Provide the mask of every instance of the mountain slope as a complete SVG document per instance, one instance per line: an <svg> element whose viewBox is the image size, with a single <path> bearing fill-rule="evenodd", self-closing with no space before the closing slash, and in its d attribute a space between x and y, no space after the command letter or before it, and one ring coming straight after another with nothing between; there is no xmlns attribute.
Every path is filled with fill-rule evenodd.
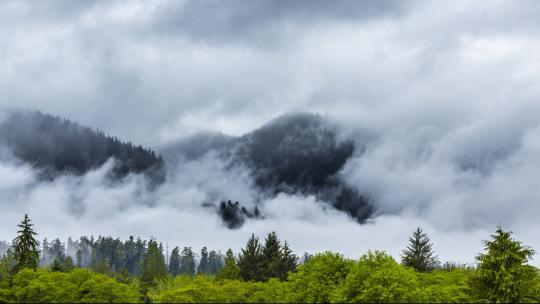
<svg viewBox="0 0 540 304"><path fill-rule="evenodd" d="M355 150L355 145L353 141L340 139L335 128L325 122L321 116L312 114L293 114L280 117L258 129L239 137L233 137L217 134L202 134L181 142L164 150L163 154L167 161L172 163L181 159L193 160L210 152L216 153L233 166L240 166L248 168L250 172L258 191L272 197L282 192L291 194L298 193L306 195L314 195L318 198L329 202L336 208L346 212L361 222L368 218L373 211L368 199L347 186L338 174Z"/></svg>
<svg viewBox="0 0 540 304"><path fill-rule="evenodd" d="M41 170L41 177L49 179L61 174L67 173L79 175L101 166L111 157L116 160L113 170L114 177L121 178L130 173L143 173L156 183L161 183L164 179L164 164L162 158L149 149L122 142L118 138L107 136L103 132L96 131L65 119L35 111L11 111L0 124L0 144L8 147L15 157Z"/></svg>

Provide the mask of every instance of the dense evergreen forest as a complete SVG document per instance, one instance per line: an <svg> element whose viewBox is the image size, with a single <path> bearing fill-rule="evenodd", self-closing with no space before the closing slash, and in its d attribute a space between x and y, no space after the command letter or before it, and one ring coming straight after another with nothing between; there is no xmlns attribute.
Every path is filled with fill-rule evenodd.
<svg viewBox="0 0 540 304"><path fill-rule="evenodd" d="M78 241L68 240L67 246L58 240L37 242L37 234L29 217L25 216L19 227L18 234L11 244L1 242L2 256L0 263L0 302L115 302L222 303L285 303L308 302L318 303L373 302L418 302L455 303L460 302L505 303L540 302L540 275L538 269L528 264L534 253L533 249L514 239L511 233L499 227L483 244L484 251L478 255L474 264L441 263L434 252L428 235L419 228L413 232L399 262L383 251L369 251L360 255L359 259L349 259L338 253L325 252L312 255L306 254L300 259L293 253L287 242L282 242L274 232L270 233L262 240L253 234L238 254L229 249L224 256L217 252L202 248L198 256L190 247L174 247L170 252L154 239L144 240L131 238L125 242L108 237L88 238L83 237Z"/></svg>
<svg viewBox="0 0 540 304"><path fill-rule="evenodd" d="M165 160L152 150L131 144L63 118L35 111L8 111L0 124L0 145L7 148L18 160L30 164L37 169L41 178L52 179L62 174L81 175L104 164L108 159L115 159L110 178L120 179L131 173L145 174L153 188L163 183L167 174L174 174L175 164L179 161L188 161L200 158L213 151L232 168L236 167L247 168L260 197L255 199L261 201L281 193L315 195L318 199L331 203L334 207L348 213L362 223L373 213L373 205L367 197L352 189L337 174L353 154L362 152L354 142L340 137L336 128L316 114L294 114L282 116L254 131L239 137L226 136L221 134L201 134L162 149ZM249 218L265 217L258 209L247 209L246 202L224 202L217 208L227 228L238 228ZM237 198L221 197L217 201Z"/></svg>
<svg viewBox="0 0 540 304"><path fill-rule="evenodd" d="M260 194L274 196L280 193L297 193L314 195L321 200L329 202L336 208L346 212L361 222L368 218L374 210L367 197L350 188L337 174L355 152L361 153L353 141L340 138L337 129L323 119L320 115L306 113L285 115L277 118L258 129L239 137L228 136L220 134L201 134L164 149L163 154L168 163L174 164L179 161L197 159L213 151L230 162L230 166L248 167ZM236 215L229 217L234 220L227 223L233 228L245 217L240 206ZM231 208L229 214L235 211Z"/></svg>
<svg viewBox="0 0 540 304"><path fill-rule="evenodd" d="M105 135L103 132L82 126L69 120L36 111L26 111L9 111L0 124L0 144L9 148L13 155L22 161L29 163L41 170L41 177L49 179L53 178L60 174L83 174L102 165L111 158L115 158L115 164L112 171L115 178L120 178L130 173L142 173L149 177L154 183L162 183L165 177L163 159L150 149L123 142L118 138Z"/></svg>

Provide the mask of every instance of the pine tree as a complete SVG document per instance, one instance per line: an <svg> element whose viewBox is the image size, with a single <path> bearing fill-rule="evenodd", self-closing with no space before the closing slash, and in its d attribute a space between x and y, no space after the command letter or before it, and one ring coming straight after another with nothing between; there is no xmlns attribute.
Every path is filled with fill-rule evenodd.
<svg viewBox="0 0 540 304"><path fill-rule="evenodd" d="M216 278L219 280L238 280L241 278L240 273L240 269L236 263L236 260L233 253L231 249L228 249L225 256L224 263L225 265L221 268L217 274Z"/></svg>
<svg viewBox="0 0 540 304"><path fill-rule="evenodd" d="M413 234L409 239L409 244L407 248L403 251L402 256L402 263L403 265L411 267L420 272L428 272L433 270L440 264L432 249L432 245L429 238L426 233L424 233L422 229L418 227L413 233Z"/></svg>
<svg viewBox="0 0 540 304"><path fill-rule="evenodd" d="M258 237L257 239L253 233L247 242L246 247L241 250L238 261L238 265L240 269L240 274L243 279L247 281L260 281L264 279L263 277L262 268L263 257L260 243Z"/></svg>
<svg viewBox="0 0 540 304"><path fill-rule="evenodd" d="M298 257L292 253L287 242L284 242L284 244L282 248L282 251L280 265L278 269L278 276L277 276L280 280L284 281L287 279L289 271L290 272L295 272L298 264Z"/></svg>
<svg viewBox="0 0 540 304"><path fill-rule="evenodd" d="M55 272L63 272L64 270L62 263L57 259L54 259L53 263L49 266L50 271Z"/></svg>
<svg viewBox="0 0 540 304"><path fill-rule="evenodd" d="M64 259L63 264L63 268L67 273L75 268L75 266L73 262L73 258L72 260L71 256L68 256Z"/></svg>
<svg viewBox="0 0 540 304"><path fill-rule="evenodd" d="M170 274L174 276L176 276L181 273L180 272L180 251L179 247L175 247L172 251L169 260L169 265L168 269Z"/></svg>
<svg viewBox="0 0 540 304"><path fill-rule="evenodd" d="M498 227L494 235L490 235L490 240L483 241L486 252L477 256L478 266L475 274L471 279L471 285L474 297L480 302L503 303L510 303L535 302L534 296L537 291L536 285L537 277L537 270L533 267L527 264L534 254L534 250L518 241L514 240L511 236L512 232L503 231L501 227Z"/></svg>
<svg viewBox="0 0 540 304"><path fill-rule="evenodd" d="M265 243L262 249L262 276L265 281L273 277L279 277L280 273L281 261L281 256L282 250L280 242L275 232L271 232L266 236Z"/></svg>
<svg viewBox="0 0 540 304"><path fill-rule="evenodd" d="M16 263L16 271L20 270L24 268L30 268L36 270L38 266L39 260L39 253L38 248L39 244L34 236L37 235L32 228L33 224L30 223L30 219L26 213L23 220L18 226L20 229L18 235L13 242L14 246L14 256Z"/></svg>
<svg viewBox="0 0 540 304"><path fill-rule="evenodd" d="M161 253L155 240L150 240L148 244L148 248L144 257L141 267L141 272L140 281L143 294L146 294L147 289L150 288L152 289L152 297L153 297L155 288L156 288L160 281L166 280L167 274L167 268L165 264L165 260L163 254Z"/></svg>
<svg viewBox="0 0 540 304"><path fill-rule="evenodd" d="M180 272L181 274L190 275L195 275L196 269L195 257L191 247L184 247L181 254L180 259Z"/></svg>
<svg viewBox="0 0 540 304"><path fill-rule="evenodd" d="M212 274L217 274L223 266L222 255L213 250L209 252L209 273Z"/></svg>
<svg viewBox="0 0 540 304"><path fill-rule="evenodd" d="M201 251L201 256L199 264L197 271L197 273L208 274L209 272L209 258L208 254L207 247L203 247Z"/></svg>

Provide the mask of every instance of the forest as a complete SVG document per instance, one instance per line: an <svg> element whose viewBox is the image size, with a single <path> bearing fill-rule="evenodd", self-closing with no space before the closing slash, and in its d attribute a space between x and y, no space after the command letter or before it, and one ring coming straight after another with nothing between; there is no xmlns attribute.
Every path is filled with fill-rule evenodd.
<svg viewBox="0 0 540 304"><path fill-rule="evenodd" d="M41 172L40 176L45 179L52 179L61 174L71 174L80 175L102 166L108 160L113 158L115 162L112 171L114 178L122 178L130 173L143 174L148 177L151 182L158 184L164 181L165 175L163 159L150 149L124 142L117 137L109 136L101 131L82 126L69 120L37 111L25 110L27 111L14 110L6 112L6 117L0 122L0 144L8 148L11 153L19 160L30 164Z"/></svg>
<svg viewBox="0 0 540 304"><path fill-rule="evenodd" d="M473 265L439 261L429 237L420 227L413 231L399 261L385 252L376 250L359 254L359 259L349 259L338 253L326 252L296 256L287 241L281 241L275 232L271 232L262 239L252 234L244 247L236 254L230 249L224 253L203 247L198 255L189 247L174 247L171 252L155 239L145 240L130 238L125 241L108 237L71 239L65 244L58 239L40 242L30 218L26 215L18 226L17 237L10 243L0 242L0 302L75 302L146 303L154 302L179 303L295 303L299 302L328 303L377 302L454 303L463 302L500 303L540 302L540 271L529 263L535 253L533 249L515 239L511 233L499 227L482 243L484 251L478 254Z"/></svg>

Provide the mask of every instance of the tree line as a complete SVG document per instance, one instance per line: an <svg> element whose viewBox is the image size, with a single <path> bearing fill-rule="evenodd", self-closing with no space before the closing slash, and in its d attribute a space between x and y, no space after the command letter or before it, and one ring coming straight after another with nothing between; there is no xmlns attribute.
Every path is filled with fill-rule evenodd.
<svg viewBox="0 0 540 304"><path fill-rule="evenodd" d="M43 267L43 249L55 254L62 251L62 244L55 240L41 249L30 219L25 215L16 237L0 261L0 302L56 302L60 300L114 302L287 302L339 302L497 302L540 302L540 277L538 269L528 264L534 253L533 249L514 239L511 232L505 231L500 227L483 243L484 251L477 256L475 265L441 264L434 252L428 235L419 228L414 231L401 255L401 264L383 251L369 251L357 260L349 259L338 253L327 252L304 256L301 264L286 242L281 242L275 232L271 232L262 241L252 233L243 249L236 256L230 248L217 266L211 252L204 246L198 259L190 247L174 248L168 260L163 251L163 246L155 240L140 241L142 250L137 272L130 273L126 266L118 268L108 259L118 244L136 247L137 241L132 238L124 243L107 238L99 238L89 243L99 243L100 255L109 252L99 260L107 262L84 270L82 259L69 262L70 256L56 257L48 266ZM99 254L92 253L90 261Z"/></svg>
<svg viewBox="0 0 540 304"><path fill-rule="evenodd" d="M116 162L112 171L114 177L120 178L132 173L141 173L149 177L151 181L157 184L163 182L165 177L165 168L163 158L150 149L127 142L123 142L119 138L107 135L101 131L82 126L69 120L35 111L12 111L0 124L0 142L10 148L15 157L32 165L41 170L41 178L52 179L61 173L82 174L101 166L110 158L114 158Z"/></svg>

